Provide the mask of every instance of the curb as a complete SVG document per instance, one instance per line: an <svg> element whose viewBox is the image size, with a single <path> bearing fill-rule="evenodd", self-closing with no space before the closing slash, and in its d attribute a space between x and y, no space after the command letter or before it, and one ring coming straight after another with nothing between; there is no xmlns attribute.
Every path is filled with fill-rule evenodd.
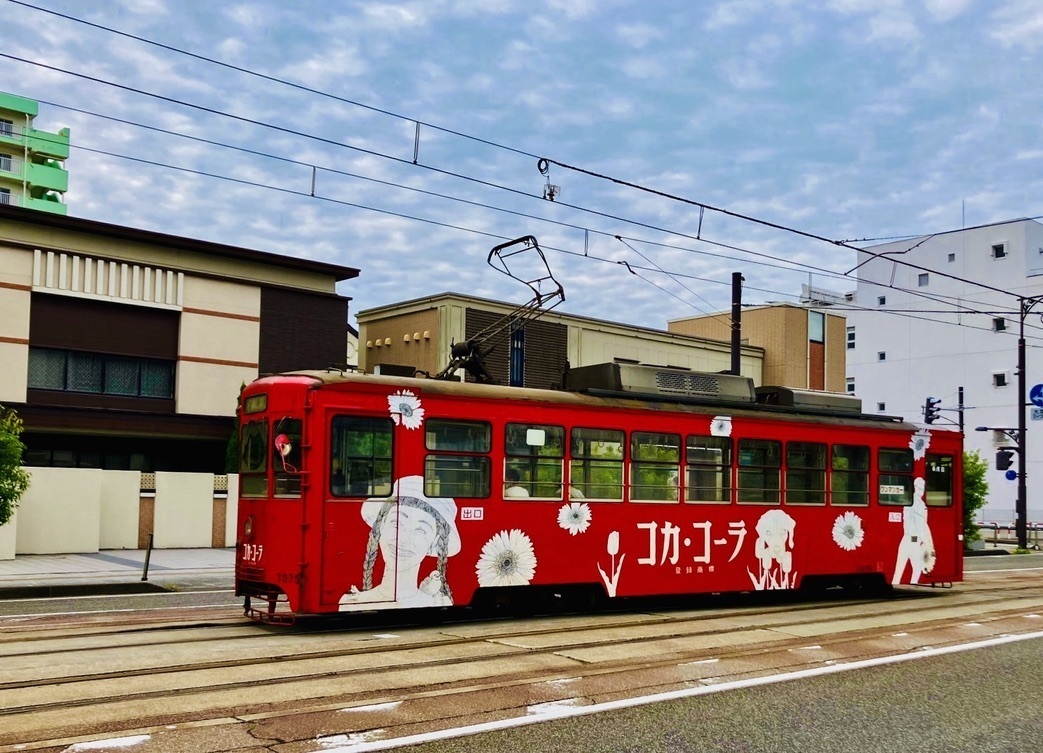
<svg viewBox="0 0 1043 753"><path fill-rule="evenodd" d="M53 598L85 596L126 595L149 593L168 592L172 590L151 582L114 583L60 584L24 586L0 587L0 600L9 600L43 598Z"/></svg>

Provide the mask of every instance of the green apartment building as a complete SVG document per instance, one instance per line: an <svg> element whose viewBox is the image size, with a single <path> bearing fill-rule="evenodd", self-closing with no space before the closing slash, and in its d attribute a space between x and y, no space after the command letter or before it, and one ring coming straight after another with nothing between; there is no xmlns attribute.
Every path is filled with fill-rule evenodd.
<svg viewBox="0 0 1043 753"><path fill-rule="evenodd" d="M0 92L0 204L16 206L66 216L68 208L62 199L68 188L68 174L63 163L69 156L70 140L69 129L65 128L55 133L35 129L33 124L38 111L38 102L7 93Z"/></svg>

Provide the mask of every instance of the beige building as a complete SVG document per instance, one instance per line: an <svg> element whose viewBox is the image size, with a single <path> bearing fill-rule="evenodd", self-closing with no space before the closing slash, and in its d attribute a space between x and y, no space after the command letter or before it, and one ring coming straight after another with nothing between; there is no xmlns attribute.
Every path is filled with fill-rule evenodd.
<svg viewBox="0 0 1043 753"><path fill-rule="evenodd" d="M26 464L123 470L223 472L240 386L263 373L346 364L348 298L336 294L336 282L356 277L358 269L0 205L0 404L16 410L25 422Z"/></svg>
<svg viewBox="0 0 1043 753"><path fill-rule="evenodd" d="M452 345L488 333L482 349L492 348L485 361L489 374L500 384L544 388L561 386L565 368L618 361L687 368L704 372L720 372L730 369L731 356L729 336L712 337L642 328L552 311L512 328L509 320L516 307L501 302L453 293L442 294L360 311L357 316L359 328L359 365L362 371L407 374L417 371L435 374L447 366ZM764 349L756 344L743 345L740 357L742 375L752 377L756 385L763 384Z"/></svg>
<svg viewBox="0 0 1043 753"><path fill-rule="evenodd" d="M845 392L846 346L846 319L837 315L793 304L774 304L743 309L741 320L742 343L763 349L762 381L756 383L794 388ZM728 340L732 334L727 319L719 316L701 316L668 321L668 332L695 337Z"/></svg>

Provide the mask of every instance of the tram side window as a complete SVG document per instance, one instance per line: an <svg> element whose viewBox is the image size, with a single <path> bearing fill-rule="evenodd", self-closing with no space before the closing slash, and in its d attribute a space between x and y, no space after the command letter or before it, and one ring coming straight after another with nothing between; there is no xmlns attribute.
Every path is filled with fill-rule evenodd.
<svg viewBox="0 0 1043 753"><path fill-rule="evenodd" d="M274 496L279 497L299 497L301 493L301 447L302 421L298 419L283 418L274 423L273 432L272 460L274 479Z"/></svg>
<svg viewBox="0 0 1043 753"><path fill-rule="evenodd" d="M744 503L779 504L780 479L782 450L781 442L770 440L740 439L738 443L738 502Z"/></svg>
<svg viewBox="0 0 1043 753"><path fill-rule="evenodd" d="M881 505L900 505L907 506L912 504L913 484L913 455L911 449L897 449L881 448L878 455L879 475L879 501Z"/></svg>
<svg viewBox="0 0 1043 753"><path fill-rule="evenodd" d="M870 449L864 446L834 445L832 449L831 474L831 504L843 506L868 506L869 467Z"/></svg>
<svg viewBox="0 0 1043 753"><path fill-rule="evenodd" d="M570 454L570 498L616 501L622 500L625 433L619 430L576 428L571 431Z"/></svg>
<svg viewBox="0 0 1043 753"><path fill-rule="evenodd" d="M428 419L426 423L426 447L430 452L425 459L425 493L434 497L488 497L490 490L490 474L491 462L488 454L491 448L491 426L483 422L440 419Z"/></svg>
<svg viewBox="0 0 1043 753"><path fill-rule="evenodd" d="M330 479L332 495L336 497L389 497L392 490L393 422L388 418L335 416L332 422Z"/></svg>
<svg viewBox="0 0 1043 753"><path fill-rule="evenodd" d="M787 442L786 447L786 464L785 499L788 504L825 504L827 444L800 442Z"/></svg>
<svg viewBox="0 0 1043 753"><path fill-rule="evenodd" d="M631 437L630 498L635 501L670 502L678 501L678 492L680 453L680 436L675 434L644 432L632 432Z"/></svg>
<svg viewBox="0 0 1043 753"><path fill-rule="evenodd" d="M687 502L710 503L731 503L731 473L732 441L730 437L689 435L686 440L686 490L685 497Z"/></svg>
<svg viewBox="0 0 1043 753"><path fill-rule="evenodd" d="M953 459L952 455L926 454L926 497L925 501L928 506L944 507L953 505Z"/></svg>
<svg viewBox="0 0 1043 753"><path fill-rule="evenodd" d="M504 498L531 498L561 500L562 494L565 430L560 426L514 423L508 423L505 432L505 446L506 452Z"/></svg>
<svg viewBox="0 0 1043 753"><path fill-rule="evenodd" d="M265 418L242 425L239 450L240 492L243 497L266 497L268 492L267 465L268 423Z"/></svg>

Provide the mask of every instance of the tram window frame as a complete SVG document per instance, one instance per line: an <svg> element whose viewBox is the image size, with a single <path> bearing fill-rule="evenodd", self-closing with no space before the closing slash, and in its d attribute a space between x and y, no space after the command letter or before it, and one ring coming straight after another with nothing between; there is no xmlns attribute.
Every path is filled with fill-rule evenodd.
<svg viewBox="0 0 1043 753"><path fill-rule="evenodd" d="M782 476L783 444L780 440L749 438L738 439L737 453L737 501L742 504L780 505L781 501L781 484ZM761 452L768 449L769 458L774 447L775 462L772 464L744 461L744 457L758 459ZM755 480L760 479L760 484L755 486L748 483L744 484L744 480ZM758 456L743 455L755 450ZM775 479L772 486L772 475Z"/></svg>
<svg viewBox="0 0 1043 753"><path fill-rule="evenodd" d="M914 462L912 449L906 448L880 447L877 454L878 475L877 492L879 505L888 506L911 506L913 501L913 478ZM901 491L893 491L900 487Z"/></svg>
<svg viewBox="0 0 1043 753"><path fill-rule="evenodd" d="M631 501L642 503L679 503L679 489L681 446L681 435L667 432L632 431L630 437L629 489ZM663 459L662 454L669 454L673 456Z"/></svg>
<svg viewBox="0 0 1043 753"><path fill-rule="evenodd" d="M733 480L732 476L733 440L729 437L705 435L688 435L686 439L685 466L685 502L693 504L731 504L732 498ZM716 490L715 498L696 496L692 493L712 488ZM707 456L718 452L718 458L711 462ZM711 478L715 479L713 484L704 483ZM695 453L705 453L700 459ZM701 483L694 483L698 479Z"/></svg>
<svg viewBox="0 0 1043 753"><path fill-rule="evenodd" d="M303 432L303 419L285 416L274 422L272 433L272 446L273 496L281 498L301 498L301 447ZM275 441L280 436L285 436L286 442L280 445Z"/></svg>
<svg viewBox="0 0 1043 753"><path fill-rule="evenodd" d="M387 497L392 494L395 444L394 439L394 423L391 417L341 414L333 417L330 426L330 495L336 498L356 498ZM354 450L348 445L351 434L356 434L358 447ZM359 428L352 432L349 428L352 423Z"/></svg>
<svg viewBox="0 0 1043 753"><path fill-rule="evenodd" d="M268 462L269 423L267 417L246 422L241 425L239 443L239 461L240 497L259 498L267 497L269 493Z"/></svg>
<svg viewBox="0 0 1043 753"><path fill-rule="evenodd" d="M784 500L787 505L822 506L826 504L828 444L819 442L795 441L787 441L785 449L785 488ZM802 456L807 457L810 450L818 457L812 459L813 465L801 460Z"/></svg>
<svg viewBox="0 0 1043 753"><path fill-rule="evenodd" d="M955 477L955 458L952 454L928 453L926 457L925 486L925 502L928 507L952 507L954 499ZM948 470L942 471L938 469L939 464L946 465ZM939 483L943 480L947 480L947 484L943 486Z"/></svg>
<svg viewBox="0 0 1043 753"><path fill-rule="evenodd" d="M504 431L505 447L503 496L505 500L518 500L522 499L560 501L563 495L565 444L565 426L543 424L511 422L506 424ZM518 472L518 480L508 480L512 470Z"/></svg>
<svg viewBox="0 0 1043 753"><path fill-rule="evenodd" d="M570 431L569 462L569 499L609 502L622 502L625 476L626 450L626 431L619 429L584 427L575 427ZM591 480L596 471L601 478L607 476L608 480ZM613 445L617 448L618 457L614 457ZM608 496L605 492L612 493L616 496Z"/></svg>
<svg viewBox="0 0 1043 753"><path fill-rule="evenodd" d="M429 451L424 460L424 493L433 497L470 498L488 498L491 490L491 466L492 428L490 422L462 419L428 418L425 422L425 447Z"/></svg>
<svg viewBox="0 0 1043 753"><path fill-rule="evenodd" d="M834 444L831 448L830 475L830 504L835 506L852 507L865 507L869 505L869 484L871 451L868 446L860 445ZM850 481L861 479L861 488L850 488ZM865 467L851 467L851 460L865 460L860 464ZM848 488L840 489L842 479Z"/></svg>

